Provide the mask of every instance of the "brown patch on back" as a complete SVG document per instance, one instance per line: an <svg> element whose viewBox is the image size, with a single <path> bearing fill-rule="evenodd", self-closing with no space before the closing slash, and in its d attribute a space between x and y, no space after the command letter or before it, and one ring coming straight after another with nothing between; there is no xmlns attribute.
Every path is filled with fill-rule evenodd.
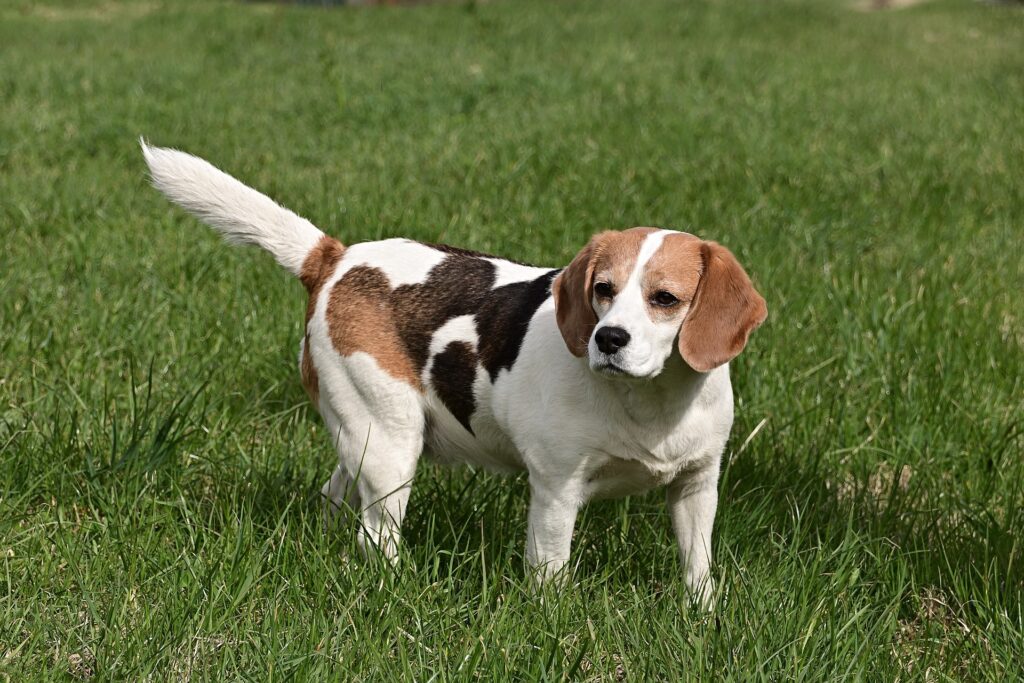
<svg viewBox="0 0 1024 683"><path fill-rule="evenodd" d="M623 231L605 231L594 236L554 281L552 291L555 300L557 324L571 354L579 357L585 354L589 338L598 319L592 305L592 290L595 277L600 277L618 289L624 286L635 264L644 240L655 228L638 227Z"/></svg>
<svg viewBox="0 0 1024 683"><path fill-rule="evenodd" d="M422 390L419 375L402 339L390 298L391 290L389 280L381 270L367 266L356 266L347 271L330 291L326 314L329 333L334 348L344 357L361 351L370 354L385 372Z"/></svg>
<svg viewBox="0 0 1024 683"><path fill-rule="evenodd" d="M329 277L344 254L345 248L338 240L325 235L310 251L307 255L300 270L299 279L306 288L309 295L306 318L307 324L314 312L317 299L324 282Z"/></svg>
<svg viewBox="0 0 1024 683"><path fill-rule="evenodd" d="M309 336L307 332L303 346L300 367L301 380L306 391L314 405L318 405L319 389L318 377L309 348Z"/></svg>

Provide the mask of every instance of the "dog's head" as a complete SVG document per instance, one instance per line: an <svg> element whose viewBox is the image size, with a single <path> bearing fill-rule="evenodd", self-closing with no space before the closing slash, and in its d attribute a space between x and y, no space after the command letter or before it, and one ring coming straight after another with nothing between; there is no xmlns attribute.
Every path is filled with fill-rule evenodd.
<svg viewBox="0 0 1024 683"><path fill-rule="evenodd" d="M558 326L570 352L579 357L587 355L591 369L603 374L646 379L659 375L676 346L683 360L697 372L706 372L731 360L742 351L752 330L766 320L766 303L734 256L721 245L684 233L646 228L597 233L552 284Z"/></svg>

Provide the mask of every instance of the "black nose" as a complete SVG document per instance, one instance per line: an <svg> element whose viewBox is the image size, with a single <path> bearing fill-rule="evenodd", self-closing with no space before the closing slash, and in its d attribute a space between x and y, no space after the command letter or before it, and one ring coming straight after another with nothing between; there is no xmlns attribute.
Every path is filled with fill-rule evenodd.
<svg viewBox="0 0 1024 683"><path fill-rule="evenodd" d="M595 335L595 340L599 349L604 353L609 354L614 354L621 348L626 346L630 340L630 335L625 329L618 327L610 327L606 326L598 329Z"/></svg>

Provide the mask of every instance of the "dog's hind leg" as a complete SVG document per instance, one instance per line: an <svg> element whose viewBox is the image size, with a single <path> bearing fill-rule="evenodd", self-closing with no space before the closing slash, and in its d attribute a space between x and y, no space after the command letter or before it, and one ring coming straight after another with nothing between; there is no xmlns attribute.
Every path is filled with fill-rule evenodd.
<svg viewBox="0 0 1024 683"><path fill-rule="evenodd" d="M323 488L327 518L347 505L360 514L358 541L364 555L378 551L392 562L397 560L402 521L407 507L417 463L423 447L424 411L420 391L409 384L388 375L366 353L339 357L339 367L328 370L330 381L321 381L321 409L339 455L339 465Z"/></svg>
<svg viewBox="0 0 1024 683"><path fill-rule="evenodd" d="M339 464L321 490L325 530L329 530L340 519L347 518L347 513L354 512L358 513L360 509L360 502L355 483L345 470L343 466Z"/></svg>

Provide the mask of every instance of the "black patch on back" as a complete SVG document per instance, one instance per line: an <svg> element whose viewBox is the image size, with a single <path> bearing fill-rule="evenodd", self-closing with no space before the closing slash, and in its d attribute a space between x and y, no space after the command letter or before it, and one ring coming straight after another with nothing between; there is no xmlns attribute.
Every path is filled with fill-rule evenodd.
<svg viewBox="0 0 1024 683"><path fill-rule="evenodd" d="M450 319L460 316L474 314L489 292L496 275L496 266L483 259L461 255L450 255L430 270L425 283L399 286L390 294L399 331L418 372L422 372L429 354L429 345L434 332Z"/></svg>
<svg viewBox="0 0 1024 683"><path fill-rule="evenodd" d="M502 369L511 369L517 358L531 318L542 303L549 297L552 280L559 271L553 270L532 281L515 282L493 290L483 302L476 316L479 345L478 351L493 384Z"/></svg>
<svg viewBox="0 0 1024 683"><path fill-rule="evenodd" d="M537 267L532 264L504 257L500 257L485 253L444 244L426 243L422 244L443 253L484 259L488 258L495 259L519 265L524 265L530 267Z"/></svg>
<svg viewBox="0 0 1024 683"><path fill-rule="evenodd" d="M550 295L550 285L558 270L551 270L530 281L516 282L492 290L498 268L481 254L443 245L427 245L448 254L444 260L431 269L424 283L399 286L388 297L399 334L418 373L422 373L428 358L431 338L440 327L453 318L464 315L473 315L479 343L476 353L466 342L454 342L435 357L431 372L431 382L443 403L472 434L469 419L476 407L473 387L477 365L481 363L494 383L502 369L511 369L516 361L531 318L538 308Z"/></svg>
<svg viewBox="0 0 1024 683"><path fill-rule="evenodd" d="M435 250L448 254L459 256L478 258L498 258L485 253L445 244L423 243L427 246Z"/></svg>

